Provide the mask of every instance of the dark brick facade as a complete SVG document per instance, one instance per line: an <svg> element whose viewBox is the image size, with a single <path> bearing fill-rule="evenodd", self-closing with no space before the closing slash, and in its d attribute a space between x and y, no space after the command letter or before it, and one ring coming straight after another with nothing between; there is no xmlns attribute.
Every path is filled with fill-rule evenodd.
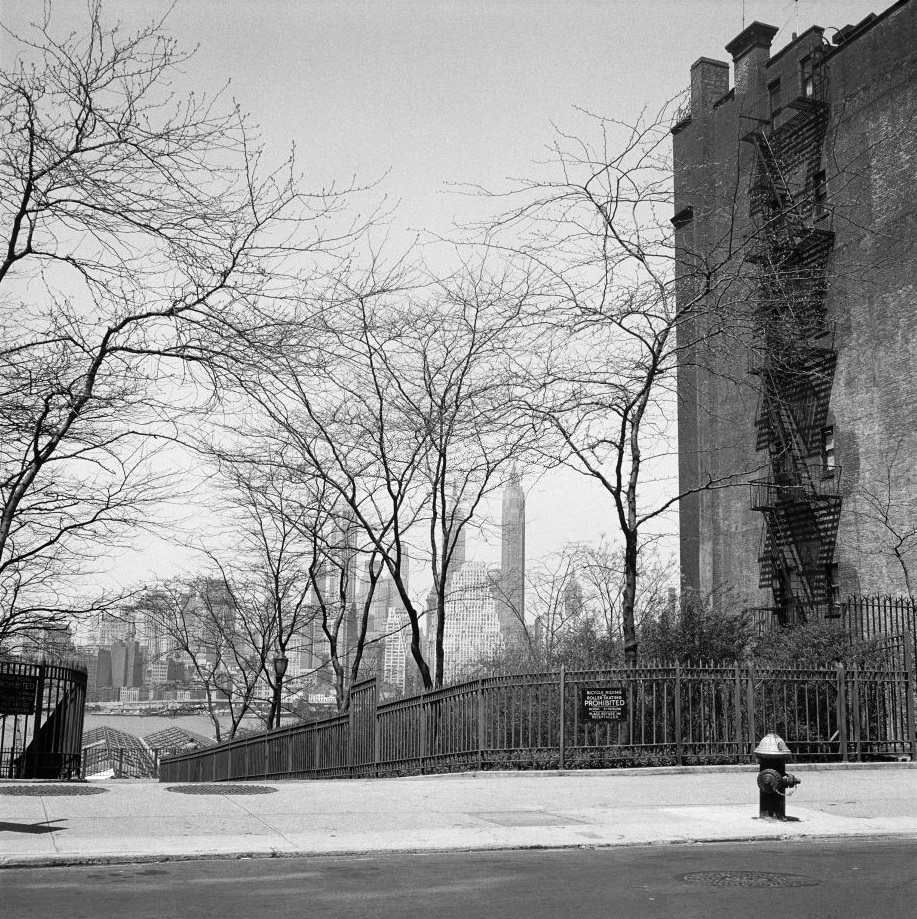
<svg viewBox="0 0 917 919"><path fill-rule="evenodd" d="M674 129L676 241L682 274L678 297L683 304L696 292L698 264L725 263L713 288L718 307L681 323L680 342L699 342L679 367L679 478L682 491L710 482L779 482L786 457L775 457L774 436L809 476L813 499L778 518L763 498L752 500L748 484L699 492L681 505L681 564L683 581L704 591L735 590L750 607L850 593L898 593L907 590L895 543L917 581L917 539L906 536L917 519L917 133L917 0L904 0L837 37L814 26L772 56L770 46L777 29L756 22L726 47L733 59L736 86L729 88L729 65L702 57L691 69L691 112ZM789 219L806 222L807 242L797 232L795 263L808 265L807 309L821 317L806 354L807 368L782 410L799 441L791 451L785 434L767 436L768 403L761 376L748 374L764 349L748 304L761 304L761 268L749 240L775 229L755 208L765 178L787 192ZM811 536L797 533L792 550L780 550L781 532L802 519L800 508L809 513ZM787 505L793 491L788 487L775 493Z"/></svg>

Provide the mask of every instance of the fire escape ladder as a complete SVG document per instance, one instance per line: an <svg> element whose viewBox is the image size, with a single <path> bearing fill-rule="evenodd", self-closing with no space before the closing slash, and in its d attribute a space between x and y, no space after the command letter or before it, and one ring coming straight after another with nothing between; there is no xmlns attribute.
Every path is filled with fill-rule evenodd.
<svg viewBox="0 0 917 919"><path fill-rule="evenodd" d="M810 495L815 491L804 447L805 441L789 405L779 394L772 394L769 400L772 410L771 414L773 427L776 427L777 439L790 458L792 473L792 481L788 484L801 487L795 491L800 491L805 495Z"/></svg>
<svg viewBox="0 0 917 919"><path fill-rule="evenodd" d="M785 613L792 607L800 618L823 604L828 586L826 571L833 557L842 502L838 490L840 469L826 474L820 461L809 461L821 451L821 431L826 421L835 364L834 336L826 314L827 272L835 235L822 220L823 179L817 182L828 123L828 105L804 99L793 106L797 113L770 132L760 127L744 137L754 145L757 163L750 190L751 217L759 223L749 259L761 266L756 310L759 333L758 350L748 370L761 378L762 392L756 419L758 449L767 449L771 468L766 479L751 484L751 508L763 512L765 526L760 557L760 587L772 589L776 604ZM816 189L822 189L816 205Z"/></svg>
<svg viewBox="0 0 917 919"><path fill-rule="evenodd" d="M764 168L764 174L771 191L775 207L771 220L772 225L781 229L787 243L792 246L796 238L805 235L805 227L800 215L798 206L787 179L779 163L775 152L767 135L762 129L754 133L755 145L759 153L760 161Z"/></svg>
<svg viewBox="0 0 917 919"><path fill-rule="evenodd" d="M786 518L786 510L778 504L767 515L768 521L772 531L774 545L782 556L787 569L795 572L803 592L802 600L806 603L812 603L816 600L811 577L810 566L802 556L799 547L795 528Z"/></svg>

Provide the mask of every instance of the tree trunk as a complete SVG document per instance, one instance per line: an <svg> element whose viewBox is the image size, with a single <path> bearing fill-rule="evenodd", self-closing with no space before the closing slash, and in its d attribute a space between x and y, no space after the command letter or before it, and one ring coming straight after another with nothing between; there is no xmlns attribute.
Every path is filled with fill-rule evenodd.
<svg viewBox="0 0 917 919"><path fill-rule="evenodd" d="M424 658L420 646L419 628L417 628L416 623L411 621L412 630L411 653L420 674L422 683L425 690L432 689L434 684L427 663Z"/></svg>
<svg viewBox="0 0 917 919"><path fill-rule="evenodd" d="M624 640L625 663L628 668L636 668L638 645L635 623L635 610L638 570L638 556L637 535L631 531L625 534L624 569L624 588L622 598L622 624Z"/></svg>
<svg viewBox="0 0 917 919"><path fill-rule="evenodd" d="M213 702L212 691L208 685L205 690L206 692L208 713L214 727L215 739L218 744L221 740L221 730L219 721L215 711L215 707Z"/></svg>
<svg viewBox="0 0 917 919"><path fill-rule="evenodd" d="M435 686L438 688L442 686L444 681L444 643L445 621L445 599L444 592L438 597L437 610L436 635L435 660Z"/></svg>

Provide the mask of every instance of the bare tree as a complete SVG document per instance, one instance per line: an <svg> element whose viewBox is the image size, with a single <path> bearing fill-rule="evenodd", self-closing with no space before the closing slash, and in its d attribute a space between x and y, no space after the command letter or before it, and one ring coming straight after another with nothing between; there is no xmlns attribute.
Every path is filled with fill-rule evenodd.
<svg viewBox="0 0 917 919"><path fill-rule="evenodd" d="M228 99L175 95L170 82L188 59L158 22L131 35L118 26L106 27L99 2L89 2L85 31L58 39L48 14L27 34L15 37L22 55L0 74L0 117L4 126L0 159L0 635L8 636L87 606L77 599L79 579L99 550L135 528L157 496L151 444L155 435L169 434L182 402L194 397L214 337L251 326L254 299L284 287L290 278L281 268L290 254L333 247L316 228L343 200L333 191L308 197L297 191L292 161L271 172L262 168L262 153L243 114Z"/></svg>
<svg viewBox="0 0 917 919"><path fill-rule="evenodd" d="M545 667L554 657L556 648L564 632L583 616L582 594L572 553L566 547L553 558L543 559L535 570L527 573L530 612L534 615L534 625L526 628L526 636L529 647L543 658Z"/></svg>
<svg viewBox="0 0 917 919"><path fill-rule="evenodd" d="M376 558L393 582L409 624L411 653L425 687L442 684L445 601L450 573L460 562L456 550L485 496L503 484L512 459L518 456L530 434L511 391L513 378L510 343L526 293L524 281L514 289L483 274L465 273L462 278L404 291L392 277L355 279L342 275L324 297L320 314L310 302L301 304L306 318L296 317L279 334L262 337L254 363L243 353L234 379L268 422L260 432L277 473L300 485L318 478L332 503L363 535L366 551ZM432 562L435 598L431 632L432 660L423 648L423 629L427 606L410 592L409 567L420 558ZM309 324L307 348L301 329Z"/></svg>
<svg viewBox="0 0 917 919"><path fill-rule="evenodd" d="M603 537L597 544L579 544L571 547L571 556L581 594L584 611L614 642L623 643L623 601L626 582L623 550ZM638 629L644 622L668 608L669 592L675 577L675 564L660 546L658 540L650 540L640 546L638 586L635 601L635 623Z"/></svg>
<svg viewBox="0 0 917 919"><path fill-rule="evenodd" d="M376 551L365 543L344 501L321 477L305 475L302 466L293 474L273 453L260 450L258 431L249 429L233 441L225 429L214 439L198 446L216 462L230 516L231 548L209 552L213 560L259 582L262 601L266 609L264 641L276 657L295 655L310 662L305 680L331 669L339 712L348 710L351 686L359 681L368 639L369 616L381 570ZM269 665L263 674L276 702L276 675ZM292 687L301 677L290 673L284 682ZM267 724L272 724L277 713L273 702Z"/></svg>
<svg viewBox="0 0 917 919"><path fill-rule="evenodd" d="M263 649L261 678L271 691L271 704L265 721L269 727L279 722L277 679L272 659L299 652L303 633L311 630L315 614L311 593L310 573L314 558L309 541L302 536L302 519L309 513L291 493L283 481L264 476L250 458L223 450L217 452L220 476L225 486L223 493L232 515L232 547L224 552L210 551L211 561L221 569L224 581L241 603L237 604L246 624L257 625L262 631L255 642Z"/></svg>
<svg viewBox="0 0 917 919"><path fill-rule="evenodd" d="M431 496L426 510L433 581L433 623L434 685L442 685L445 671L444 646L447 602L452 574L464 560L462 547L471 521L482 518L482 501L506 485L515 464L532 455L536 431L520 410L515 381L515 366L527 340L522 311L531 293L527 277L511 281L506 275L495 278L478 271L457 276L420 310L411 310L418 317L405 368L392 368L399 379L408 424L414 424L425 439L426 450L423 474Z"/></svg>
<svg viewBox="0 0 917 919"><path fill-rule="evenodd" d="M881 556L893 555L899 565L908 595L914 596L911 570L917 556L917 525L914 521L914 501L909 497L908 484L910 480L910 471L903 468L900 454L904 439L900 439L893 449L884 456L885 475L868 483L860 483L853 497L860 505L859 513L866 519L877 525L883 535L882 544L873 547L871 551Z"/></svg>
<svg viewBox="0 0 917 919"><path fill-rule="evenodd" d="M230 721L227 739L232 738L247 715L257 712L265 682L272 646L271 610L264 602L257 585L250 580L233 580L225 570L214 576L202 576L186 580L177 579L163 583L144 593L135 604L134 612L150 620L149 628L163 637L167 656L176 657L189 667L195 683L204 690L207 710L217 742L225 738L219 712L226 711Z"/></svg>
<svg viewBox="0 0 917 919"><path fill-rule="evenodd" d="M666 478L675 406L675 368L681 355L697 355L697 337L702 329L707 342L721 334L715 323L691 323L699 313L711 311L717 289L733 277L719 276L703 261L679 276L670 219L672 199L668 110L632 125L598 118L599 143L561 134L551 149L552 177L522 183L508 197L517 203L487 228L487 242L538 271L541 285L536 314L545 332L538 351L522 368L528 383L527 408L545 432L540 448L545 464L562 462L601 484L610 497L623 545L623 587L620 607L627 664L636 663L638 638L636 620L641 544L683 496L658 486ZM730 481L702 483L696 490L726 485ZM688 294L676 302L676 288Z"/></svg>
<svg viewBox="0 0 917 919"><path fill-rule="evenodd" d="M528 649L541 666L551 666L563 657L573 656L589 665L589 647L602 639L608 649L623 647L622 608L625 580L623 551L604 537L597 543L568 543L557 552L545 558L527 574L529 609L534 617L534 626L527 626ZM674 565L656 550L655 545L644 545L639 554L640 569L634 615L638 627L665 611Z"/></svg>

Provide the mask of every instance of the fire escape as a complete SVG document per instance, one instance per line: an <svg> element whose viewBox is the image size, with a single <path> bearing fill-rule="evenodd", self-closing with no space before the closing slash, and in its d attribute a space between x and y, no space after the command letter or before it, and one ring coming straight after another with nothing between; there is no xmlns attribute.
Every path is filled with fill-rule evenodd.
<svg viewBox="0 0 917 919"><path fill-rule="evenodd" d="M757 449L767 453L767 477L751 485L751 508L763 514L764 526L760 556L760 588L772 590L776 613L785 623L832 614L835 585L832 566L841 507L840 472L823 444L836 359L833 330L826 313L827 271L835 236L826 226L823 154L828 118L828 104L803 96L790 104L794 114L776 128L766 122L746 137L755 149L755 169L750 191L751 211L756 227L751 241L757 286L754 308L755 343L749 370L759 376L761 393L757 418Z"/></svg>

